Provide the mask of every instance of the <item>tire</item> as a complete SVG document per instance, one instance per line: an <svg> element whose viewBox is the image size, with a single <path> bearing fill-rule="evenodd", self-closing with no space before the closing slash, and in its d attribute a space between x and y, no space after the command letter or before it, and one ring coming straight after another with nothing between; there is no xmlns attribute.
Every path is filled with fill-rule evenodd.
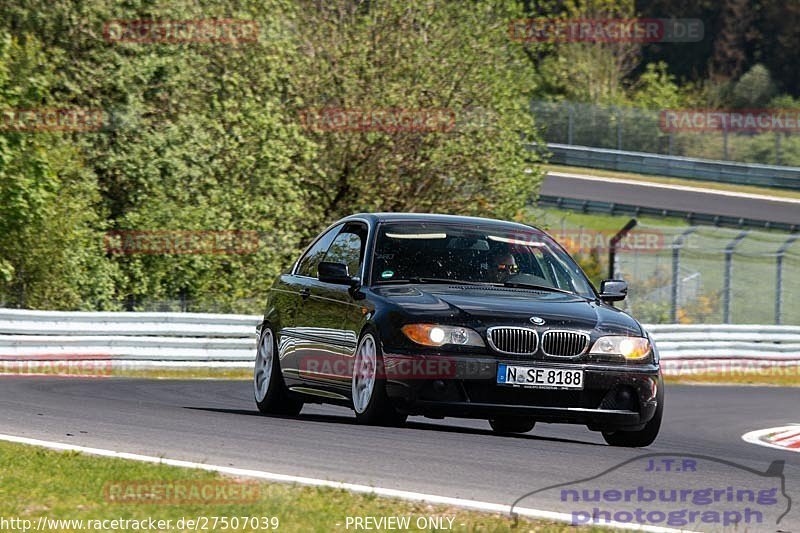
<svg viewBox="0 0 800 533"><path fill-rule="evenodd" d="M402 425L408 416L398 413L391 404L386 392L386 380L381 376L383 365L382 355L380 351L380 345L375 334L367 331L362 335L356 351L351 384L352 401L357 423L367 425L393 426Z"/></svg>
<svg viewBox="0 0 800 533"><path fill-rule="evenodd" d="M277 345L271 329L265 326L258 341L253 380L255 401L259 411L264 414L296 416L300 412L303 406L303 402L291 397L283 379L277 355Z"/></svg>
<svg viewBox="0 0 800 533"><path fill-rule="evenodd" d="M499 417L497 418L489 419L489 424L494 432L500 434L505 434L526 433L532 430L535 425L535 421L528 418L510 417Z"/></svg>
<svg viewBox="0 0 800 533"><path fill-rule="evenodd" d="M602 432L604 439L610 446L625 447L646 447L653 443L656 439L659 432L663 413L663 394L658 399L658 404L656 412L651 420L641 430L635 431L626 431Z"/></svg>

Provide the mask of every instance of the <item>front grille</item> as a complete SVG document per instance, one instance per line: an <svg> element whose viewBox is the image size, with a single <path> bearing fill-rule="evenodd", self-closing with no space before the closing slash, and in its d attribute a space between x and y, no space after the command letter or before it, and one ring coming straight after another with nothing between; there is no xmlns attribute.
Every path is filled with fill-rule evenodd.
<svg viewBox="0 0 800 533"><path fill-rule="evenodd" d="M532 329L519 327L494 327L487 330L489 343L493 349L504 354L519 355L532 355L537 351L538 345L538 336L536 331Z"/></svg>
<svg viewBox="0 0 800 533"><path fill-rule="evenodd" d="M589 335L581 332L558 330L551 330L545 332L542 337L542 350L546 355L555 356L576 356L581 354L586 350L589 340Z"/></svg>

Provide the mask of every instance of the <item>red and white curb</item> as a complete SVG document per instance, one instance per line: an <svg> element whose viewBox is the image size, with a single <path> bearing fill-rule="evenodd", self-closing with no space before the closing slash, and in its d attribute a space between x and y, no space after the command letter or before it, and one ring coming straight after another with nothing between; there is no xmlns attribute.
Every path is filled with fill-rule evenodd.
<svg viewBox="0 0 800 533"><path fill-rule="evenodd" d="M743 440L750 443L772 448L788 451L800 452L800 424L794 424L790 425L763 429L749 432L741 436Z"/></svg>

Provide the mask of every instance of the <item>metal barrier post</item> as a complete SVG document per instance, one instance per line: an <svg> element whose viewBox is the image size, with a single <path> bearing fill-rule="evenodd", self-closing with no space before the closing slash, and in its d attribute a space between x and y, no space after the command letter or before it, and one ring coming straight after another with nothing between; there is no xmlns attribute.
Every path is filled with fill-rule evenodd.
<svg viewBox="0 0 800 533"><path fill-rule="evenodd" d="M697 227L690 227L674 239L672 246L672 267L670 319L672 323L677 323L677 307L679 292L679 279L680 257L680 251L684 244L687 237L698 229Z"/></svg>
<svg viewBox="0 0 800 533"><path fill-rule="evenodd" d="M728 160L729 159L728 138L728 130L724 128L723 133L723 155L722 159L724 160Z"/></svg>
<svg viewBox="0 0 800 533"><path fill-rule="evenodd" d="M572 105L568 103L568 119L567 142L568 146L573 144L574 124L574 110Z"/></svg>
<svg viewBox="0 0 800 533"><path fill-rule="evenodd" d="M730 323L731 284L732 272L732 258L734 250L741 240L749 234L748 230L740 232L733 240L729 242L725 249L725 265L723 285L723 322L727 324Z"/></svg>
<svg viewBox="0 0 800 533"><path fill-rule="evenodd" d="M637 223L637 219L630 219L628 223L622 228L610 239L609 248L609 279L615 279L615 270L616 250L619 243L631 229L635 227Z"/></svg>
<svg viewBox="0 0 800 533"><path fill-rule="evenodd" d="M776 257L776 284L775 307L775 324L780 325L782 322L782 292L783 270L783 258L787 250L800 236L800 234L794 234L787 239L781 246L777 252Z"/></svg>

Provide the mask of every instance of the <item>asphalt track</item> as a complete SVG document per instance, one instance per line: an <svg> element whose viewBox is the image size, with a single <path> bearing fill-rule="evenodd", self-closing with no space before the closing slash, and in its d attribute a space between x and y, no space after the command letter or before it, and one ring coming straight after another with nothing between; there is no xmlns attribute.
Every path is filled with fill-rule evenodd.
<svg viewBox="0 0 800 533"><path fill-rule="evenodd" d="M545 175L540 194L550 196L614 203L715 215L745 218L790 224L800 224L800 202L772 197L759 197L759 195L733 195L726 191L689 187L678 187L650 182L637 182L567 173L551 173Z"/></svg>
<svg viewBox="0 0 800 533"><path fill-rule="evenodd" d="M647 449L622 449L605 446L601 436L582 427L540 424L529 434L508 437L491 434L485 421L475 420L412 418L404 429L357 426L349 409L308 404L298 418L261 417L254 408L249 381L187 381L102 378L0 377L0 433L148 455L370 485L506 504L531 491L596 475L627 461L635 460L600 478L601 488L682 486L699 488L754 487L776 480L757 476L777 460L784 461L785 492L792 500L791 509L776 527L775 519L787 509L786 500L766 509L764 523L750 526L751 531L800 531L800 454L758 446L741 441L741 435L752 430L797 422L799 392L797 388L682 386L668 386L665 419L659 439ZM649 472L640 456L656 452L685 459L705 456L696 472ZM520 501L522 506L554 511L575 512L558 490L547 490ZM676 509L675 504L663 503L665 509ZM689 524L688 529L709 529Z"/></svg>

